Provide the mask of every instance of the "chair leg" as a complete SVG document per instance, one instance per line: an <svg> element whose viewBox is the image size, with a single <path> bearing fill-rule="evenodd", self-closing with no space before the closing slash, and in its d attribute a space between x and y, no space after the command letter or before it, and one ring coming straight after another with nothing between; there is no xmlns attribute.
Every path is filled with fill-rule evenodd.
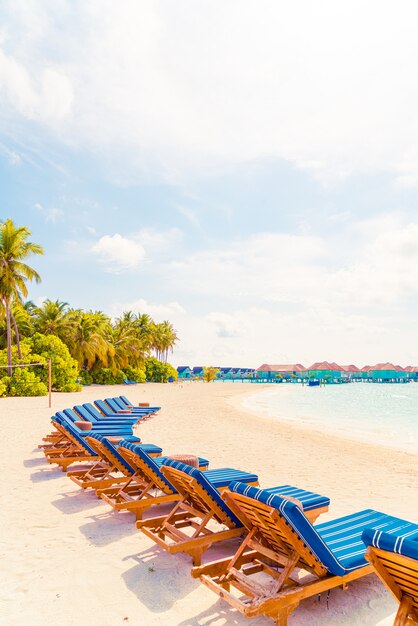
<svg viewBox="0 0 418 626"><path fill-rule="evenodd" d="M281 609L276 619L276 626L288 626L288 619L290 615L297 607L299 603L295 604Z"/></svg>
<svg viewBox="0 0 418 626"><path fill-rule="evenodd" d="M399 608L397 612L393 626L403 626L407 624L408 616L411 606L412 602L410 598L404 596L400 603Z"/></svg>

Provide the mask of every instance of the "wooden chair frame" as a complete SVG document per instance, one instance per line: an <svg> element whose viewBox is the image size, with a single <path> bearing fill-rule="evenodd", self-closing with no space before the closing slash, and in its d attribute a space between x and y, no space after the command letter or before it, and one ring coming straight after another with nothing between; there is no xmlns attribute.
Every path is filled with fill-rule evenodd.
<svg viewBox="0 0 418 626"><path fill-rule="evenodd" d="M243 526L237 526L219 505L198 482L195 478L181 471L169 466L164 466L160 469L180 494L180 498L169 514L137 522L136 527L171 554L184 552L192 556L194 566L200 564L202 555L213 543L239 536L243 533ZM192 530L192 535L184 532L185 527ZM253 485L259 485L256 481Z"/></svg>
<svg viewBox="0 0 418 626"><path fill-rule="evenodd" d="M92 437L85 437L89 444L97 453L99 458L91 467L81 470L70 471L66 474L72 481L83 489L92 488L96 490L106 488L116 484L125 483L131 474L127 468L120 462L118 458L111 453L102 442Z"/></svg>
<svg viewBox="0 0 418 626"><path fill-rule="evenodd" d="M86 449L82 447L75 437L60 424L54 421L55 426L59 432L63 434L67 440L67 444L58 447L45 450L44 451L48 463L54 463L59 465L63 471L66 471L69 465L73 463L80 463L97 460L97 456L89 454Z"/></svg>
<svg viewBox="0 0 418 626"><path fill-rule="evenodd" d="M344 576L332 575L296 534L276 509L246 496L226 491L222 497L247 528L248 534L232 558L223 559L200 567L193 567L192 576L200 579L203 584L213 591L248 618L252 618L262 615L272 618L278 626L287 626L289 616L302 600L338 586L345 587L347 583L372 573L372 566L365 566ZM264 585L251 577L262 572L268 576L268 582ZM298 575L303 571L311 575L303 578ZM231 588L243 596L231 594Z"/></svg>
<svg viewBox="0 0 418 626"><path fill-rule="evenodd" d="M116 510L122 510L129 511L135 514L137 520L141 520L144 512L154 505L173 502L179 500L180 496L166 484L156 472L136 454L132 451L125 448L120 447L119 452L123 457L136 471L130 478L120 485L98 490L96 493Z"/></svg>
<svg viewBox="0 0 418 626"><path fill-rule="evenodd" d="M367 549L365 557L372 564L377 575L391 592L399 603L399 608L397 612L393 626L410 626L418 624L418 560L402 555L370 546Z"/></svg>

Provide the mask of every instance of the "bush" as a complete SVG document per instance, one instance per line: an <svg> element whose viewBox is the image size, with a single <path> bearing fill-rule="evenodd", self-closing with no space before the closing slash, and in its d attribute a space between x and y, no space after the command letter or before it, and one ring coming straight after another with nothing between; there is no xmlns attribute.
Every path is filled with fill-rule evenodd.
<svg viewBox="0 0 418 626"><path fill-rule="evenodd" d="M93 378L92 374L88 371L84 369L81 369L78 376L78 382L82 385L91 385L93 382Z"/></svg>
<svg viewBox="0 0 418 626"><path fill-rule="evenodd" d="M203 367L203 380L207 382L211 382L215 380L216 380L219 369L211 366L207 367Z"/></svg>
<svg viewBox="0 0 418 626"><path fill-rule="evenodd" d="M27 338L22 341L22 348L24 345L29 346L31 353L31 359L46 363L51 358L52 366L52 389L55 391L70 392L81 391L82 387L77 383L78 371L79 367L77 361L72 358L67 347L57 336L51 335L46 336L36 332L32 337ZM39 377L43 383L48 384L48 370L46 366L40 370Z"/></svg>
<svg viewBox="0 0 418 626"><path fill-rule="evenodd" d="M15 368L12 375L9 379L7 394L9 396L44 396L48 394L47 384L46 386L35 373L25 368Z"/></svg>
<svg viewBox="0 0 418 626"><path fill-rule="evenodd" d="M7 376L0 380L0 397L3 397L7 395L7 391L10 380L11 379Z"/></svg>
<svg viewBox="0 0 418 626"><path fill-rule="evenodd" d="M146 380L150 382L161 382L166 383L169 379L173 380L177 380L178 376L178 372L171 365L167 363L163 363L159 361L153 357L148 357L145 362L145 368Z"/></svg>
<svg viewBox="0 0 418 626"><path fill-rule="evenodd" d="M114 373L111 369L107 368L102 368L92 372L93 382L97 384L108 385L123 384L125 376L123 370L118 370Z"/></svg>
<svg viewBox="0 0 418 626"><path fill-rule="evenodd" d="M128 366L123 369L124 374L124 378L128 379L129 381L133 381L137 383L144 383L146 382L146 378L145 371L141 369Z"/></svg>

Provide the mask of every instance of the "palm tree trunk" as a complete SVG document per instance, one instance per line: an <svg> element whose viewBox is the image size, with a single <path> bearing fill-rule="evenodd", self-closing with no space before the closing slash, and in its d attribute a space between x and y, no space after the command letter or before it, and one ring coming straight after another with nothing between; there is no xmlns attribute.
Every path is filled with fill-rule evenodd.
<svg viewBox="0 0 418 626"><path fill-rule="evenodd" d="M12 362L11 339L11 334L10 313L10 309L8 301L5 302L6 312L6 325L7 347L8 370L8 376L12 376Z"/></svg>
<svg viewBox="0 0 418 626"><path fill-rule="evenodd" d="M17 346L18 355L20 362L22 362L22 358L20 342L20 338L18 329L15 318L12 311L10 309L11 320L12 318L14 328Z"/></svg>

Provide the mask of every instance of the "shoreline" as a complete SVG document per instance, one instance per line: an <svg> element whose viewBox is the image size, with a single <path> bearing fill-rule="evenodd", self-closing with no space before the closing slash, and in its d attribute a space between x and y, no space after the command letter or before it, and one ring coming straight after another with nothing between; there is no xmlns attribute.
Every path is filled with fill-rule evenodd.
<svg viewBox="0 0 418 626"><path fill-rule="evenodd" d="M290 484L328 496L331 500L330 512L320 518L318 523L366 508L372 508L418 523L416 507L417 462L407 454L393 454L380 448L365 446L301 431L268 417L249 412L240 405L245 397L259 391L234 384L181 383L177 385L148 384L133 386L90 387L77 394L53 394L53 409L49 411L47 398L8 398L0 403L0 424L3 436L3 452L0 457L1 555L8 568L0 592L3 622L11 626L43 626L46 621L56 625L58 614L61 626L73 626L82 622L94 626L142 625L153 626L249 626L252 622L231 609L190 575L191 561L186 555L168 555L136 529L133 514L114 512L92 492L80 490L63 472L47 464L37 445L50 429L49 418L52 412L82 402L125 393L135 404L144 401L163 406L161 412L139 426L142 442L160 444L165 454L195 453L210 460L210 467L233 467L258 473L261 487ZM332 591L329 607L313 598L302 602L290 620L290 626L391 626L397 606L394 600L374 575L351 584L347 591ZM208 561L219 558L219 548L212 547L204 557ZM259 626L272 626L270 619L256 619Z"/></svg>
<svg viewBox="0 0 418 626"><path fill-rule="evenodd" d="M253 392L244 397L242 402L236 402L234 407L252 415L257 415L260 419L272 421L276 424L280 424L283 429L289 429L296 435L308 435L313 438L326 439L331 444L341 445L345 442L354 445L371 449L377 454L395 454L401 457L405 456L407 462L416 462L418 465L418 449L416 454L407 450L395 446L389 446L382 443L369 443L363 439L351 437L348 433L345 435L340 434L341 432L330 434L320 434L317 429L306 426L300 426L292 419L283 419L269 413L268 410L259 409L255 406L248 407L245 403L246 399L255 398L260 395L267 390L263 389L255 393ZM276 388L276 385L270 385L269 389ZM284 394L286 389L283 389Z"/></svg>

